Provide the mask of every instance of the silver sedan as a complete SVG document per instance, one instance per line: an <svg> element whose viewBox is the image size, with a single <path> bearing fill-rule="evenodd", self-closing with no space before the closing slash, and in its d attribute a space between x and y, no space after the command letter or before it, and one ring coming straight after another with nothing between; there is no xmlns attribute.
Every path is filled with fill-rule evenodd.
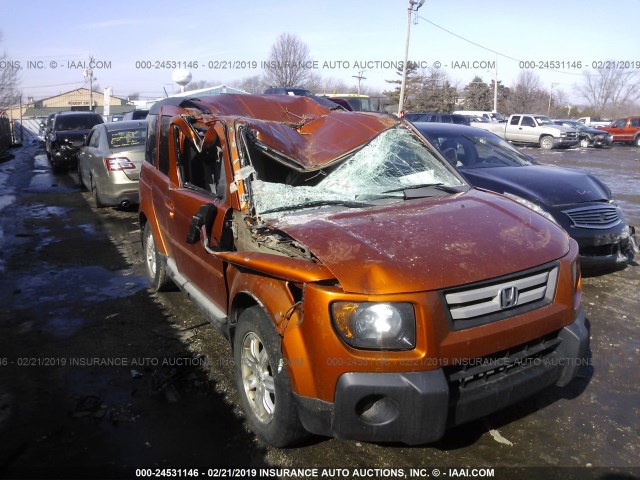
<svg viewBox="0 0 640 480"><path fill-rule="evenodd" d="M80 184L92 192L98 207L111 206L119 206L124 208L139 202L138 186L140 167L144 158L144 152L147 121L120 121L97 125L92 129L78 155L78 173Z"/></svg>

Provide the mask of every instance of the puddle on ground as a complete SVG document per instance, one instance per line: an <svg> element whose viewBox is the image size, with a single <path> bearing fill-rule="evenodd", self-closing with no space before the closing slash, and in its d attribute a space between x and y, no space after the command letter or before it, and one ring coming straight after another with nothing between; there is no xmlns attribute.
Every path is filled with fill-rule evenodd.
<svg viewBox="0 0 640 480"><path fill-rule="evenodd" d="M70 208L40 204L33 204L24 208L25 212L25 216L31 218L46 218L56 216L60 217L66 215L70 210Z"/></svg>
<svg viewBox="0 0 640 480"><path fill-rule="evenodd" d="M134 275L131 269L115 271L110 271L98 266L86 266L72 267L53 270L44 264L39 272L19 279L16 283L18 294L14 296L14 301L24 307L52 306L72 303L77 304L98 302L128 297L146 288L146 278Z"/></svg>

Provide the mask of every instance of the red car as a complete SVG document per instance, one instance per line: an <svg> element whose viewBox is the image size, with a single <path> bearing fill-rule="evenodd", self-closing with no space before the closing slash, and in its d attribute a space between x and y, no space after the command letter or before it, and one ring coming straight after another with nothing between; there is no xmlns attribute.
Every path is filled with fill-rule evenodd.
<svg viewBox="0 0 640 480"><path fill-rule="evenodd" d="M608 126L604 127L599 127L597 128L608 132L613 138L613 142L629 142L640 147L640 116L633 116L615 120Z"/></svg>

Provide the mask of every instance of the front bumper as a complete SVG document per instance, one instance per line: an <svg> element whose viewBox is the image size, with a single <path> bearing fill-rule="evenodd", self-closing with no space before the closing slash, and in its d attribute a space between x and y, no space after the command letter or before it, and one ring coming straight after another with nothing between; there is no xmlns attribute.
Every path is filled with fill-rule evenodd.
<svg viewBox="0 0 640 480"><path fill-rule="evenodd" d="M575 146L579 144L579 140L578 138L554 137L554 148L561 147L570 147Z"/></svg>
<svg viewBox="0 0 640 480"><path fill-rule="evenodd" d="M584 275L596 275L624 269L640 253L634 227L629 225L629 236L624 236L617 233L611 233L588 237L580 238L575 237L579 245L581 270Z"/></svg>
<svg viewBox="0 0 640 480"><path fill-rule="evenodd" d="M51 162L56 166L61 166L72 167L77 166L77 154L79 150L79 147L71 147L66 145L63 145L52 148L51 158Z"/></svg>
<svg viewBox="0 0 640 480"><path fill-rule="evenodd" d="M592 146L597 147L606 147L611 146L613 142L611 136L607 136L600 138L596 138L590 139L590 142Z"/></svg>
<svg viewBox="0 0 640 480"><path fill-rule="evenodd" d="M297 396L298 411L304 427L313 433L341 438L377 442L401 442L412 445L438 441L448 428L482 417L519 401L551 385L565 386L574 379L586 356L589 345L589 332L582 307L575 321L558 332L537 341L532 351L539 352L534 356L522 356L522 352L529 352L529 344L506 357L498 355L475 360L472 367L447 367L435 370L403 373L345 373L338 379L334 403Z"/></svg>

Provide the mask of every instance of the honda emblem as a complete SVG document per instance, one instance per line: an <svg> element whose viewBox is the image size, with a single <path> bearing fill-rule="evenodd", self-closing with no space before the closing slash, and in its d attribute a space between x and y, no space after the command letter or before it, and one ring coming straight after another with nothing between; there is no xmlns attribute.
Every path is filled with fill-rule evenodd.
<svg viewBox="0 0 640 480"><path fill-rule="evenodd" d="M500 300L500 305L501 309L504 309L512 307L516 305L518 301L519 292L516 286L512 286L505 288L501 289L499 294Z"/></svg>

